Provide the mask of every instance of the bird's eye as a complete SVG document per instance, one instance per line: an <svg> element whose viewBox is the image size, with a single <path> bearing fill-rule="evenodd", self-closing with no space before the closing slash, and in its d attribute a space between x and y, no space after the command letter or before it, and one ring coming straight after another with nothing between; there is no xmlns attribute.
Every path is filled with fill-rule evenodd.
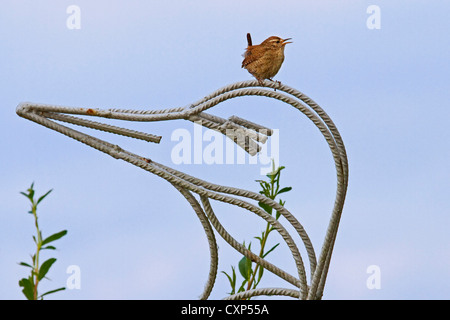
<svg viewBox="0 0 450 320"><path fill-rule="evenodd" d="M280 40L277 40L277 43L280 43Z"/></svg>

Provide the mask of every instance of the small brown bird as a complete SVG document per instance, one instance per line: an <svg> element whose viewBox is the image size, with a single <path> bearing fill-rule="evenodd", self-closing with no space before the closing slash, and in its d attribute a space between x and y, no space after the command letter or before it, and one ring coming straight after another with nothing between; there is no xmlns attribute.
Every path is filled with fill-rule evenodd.
<svg viewBox="0 0 450 320"><path fill-rule="evenodd" d="M243 53L244 59L242 63L242 68L244 68L258 80L259 84L262 84L264 79L268 79L272 81L272 79L278 72L284 60L284 53L285 45L293 42L288 42L291 38L282 39L282 38L275 36L271 36L258 45L252 45L251 36L247 33L248 46L244 54Z"/></svg>

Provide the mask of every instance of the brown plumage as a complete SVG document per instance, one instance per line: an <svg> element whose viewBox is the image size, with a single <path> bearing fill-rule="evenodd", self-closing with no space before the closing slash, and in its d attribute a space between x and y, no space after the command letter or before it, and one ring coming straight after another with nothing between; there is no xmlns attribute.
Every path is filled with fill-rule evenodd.
<svg viewBox="0 0 450 320"><path fill-rule="evenodd" d="M242 68L244 68L257 79L261 85L264 79L266 79L273 81L272 79L278 72L284 60L284 51L285 45L293 42L286 42L292 38L283 39L276 36L271 36L258 45L252 45L250 34L247 34L248 46L244 54L244 59L242 63Z"/></svg>

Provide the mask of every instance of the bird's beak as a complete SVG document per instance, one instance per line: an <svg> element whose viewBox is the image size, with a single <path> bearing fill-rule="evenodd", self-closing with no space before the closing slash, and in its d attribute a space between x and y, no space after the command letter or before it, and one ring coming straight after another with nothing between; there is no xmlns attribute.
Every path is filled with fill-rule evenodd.
<svg viewBox="0 0 450 320"><path fill-rule="evenodd" d="M286 41L293 39L291 38L287 38L282 40L284 42L281 44L285 45L289 43L293 43L292 42L288 42Z"/></svg>

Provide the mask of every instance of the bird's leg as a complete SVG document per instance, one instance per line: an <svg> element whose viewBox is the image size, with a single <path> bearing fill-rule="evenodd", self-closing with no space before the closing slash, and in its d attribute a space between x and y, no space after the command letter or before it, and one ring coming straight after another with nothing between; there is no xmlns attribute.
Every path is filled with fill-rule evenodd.
<svg viewBox="0 0 450 320"><path fill-rule="evenodd" d="M267 79L273 82L275 82L280 86L281 85L281 81L275 80L271 79L273 78L269 78ZM276 88L274 88L274 91L276 91Z"/></svg>
<svg viewBox="0 0 450 320"><path fill-rule="evenodd" d="M269 81L270 79L270 81L278 83L278 85L281 85L281 81L275 80L271 79L273 78L268 78Z"/></svg>

